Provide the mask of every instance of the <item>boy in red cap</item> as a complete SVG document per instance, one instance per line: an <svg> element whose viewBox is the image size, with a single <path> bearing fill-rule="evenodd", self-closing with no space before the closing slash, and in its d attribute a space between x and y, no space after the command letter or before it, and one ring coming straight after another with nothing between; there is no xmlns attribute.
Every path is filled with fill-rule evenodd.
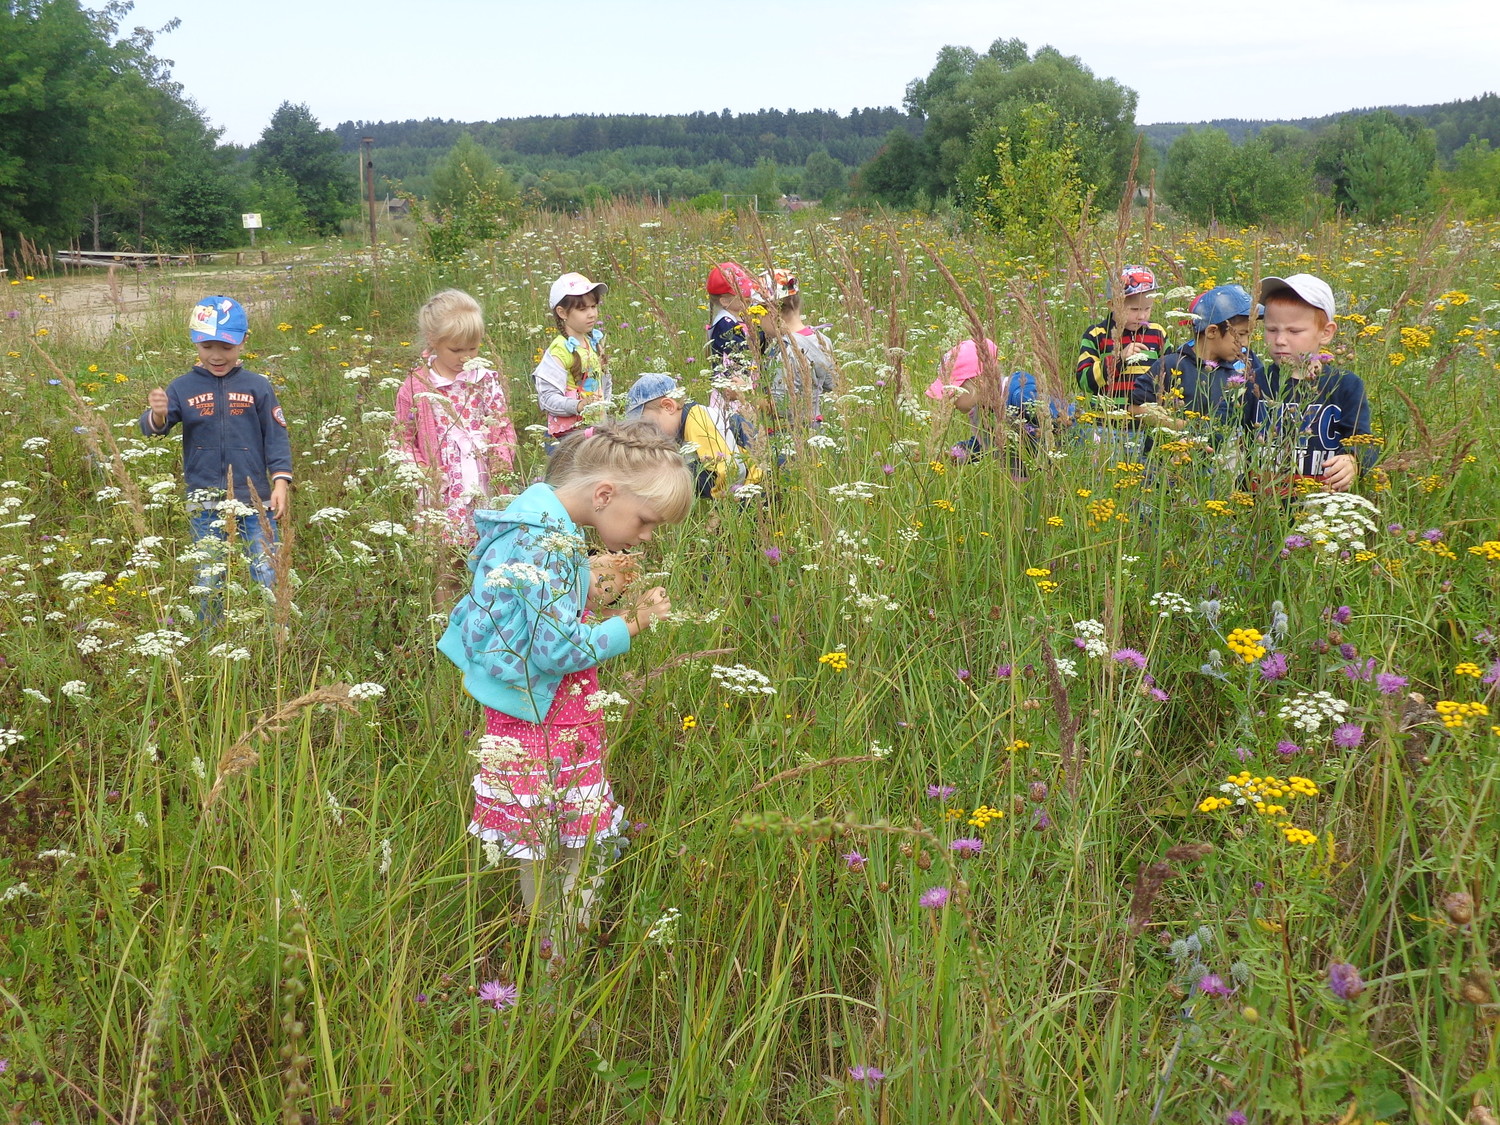
<svg viewBox="0 0 1500 1125"><path fill-rule="evenodd" d="M1154 274L1149 268L1128 265L1110 288L1110 315L1085 330L1075 373L1080 390L1091 396L1107 398L1121 407L1127 406L1136 378L1147 371L1165 350L1165 329L1150 318L1158 288Z"/></svg>
<svg viewBox="0 0 1500 1125"><path fill-rule="evenodd" d="M720 429L728 429L741 449L749 449L756 426L745 398L753 388L756 371L754 357L765 350L765 334L757 330L756 349L751 351L747 318L749 305L760 300L760 295L749 273L738 263L727 261L713 266L707 275L706 290L711 317L708 327L708 346L712 355L713 383L707 408Z"/></svg>

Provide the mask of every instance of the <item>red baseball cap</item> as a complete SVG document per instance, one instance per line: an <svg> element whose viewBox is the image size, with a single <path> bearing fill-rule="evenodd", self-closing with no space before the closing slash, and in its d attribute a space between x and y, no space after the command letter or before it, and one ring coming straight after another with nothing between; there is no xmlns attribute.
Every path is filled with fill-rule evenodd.
<svg viewBox="0 0 1500 1125"><path fill-rule="evenodd" d="M741 298L750 299L754 295L755 287L752 278L744 268L735 262L730 261L717 264L711 268L707 276L707 294L712 295L728 295L737 293Z"/></svg>

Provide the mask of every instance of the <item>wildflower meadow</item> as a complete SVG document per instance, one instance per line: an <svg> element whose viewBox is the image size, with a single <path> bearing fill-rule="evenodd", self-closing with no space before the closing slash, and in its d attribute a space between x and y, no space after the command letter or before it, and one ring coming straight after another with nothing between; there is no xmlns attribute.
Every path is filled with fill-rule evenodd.
<svg viewBox="0 0 1500 1125"><path fill-rule="evenodd" d="M10 276L0 299L0 1111L11 1122L882 1122L943 1123L1495 1122L1500 1078L1491 904L1500 897L1500 470L1500 226L1439 221L1211 233L1138 213L1060 238L1054 260L1011 256L1000 242L942 219L812 209L775 217L606 206L576 216L532 213L511 236L440 265L394 236L375 254L335 242L253 272L155 278L147 311L109 325L71 321L59 297L76 279ZM641 568L672 597L674 615L604 667L611 780L629 815L628 845L608 854L596 925L578 952L555 957L524 912L509 863L465 833L484 718L434 646L447 618L433 591L440 559L414 523L414 477L389 447L395 389L417 356L415 309L438 288L462 286L486 307L485 357L506 375L523 451L514 491L546 464L530 371L551 336L546 287L564 269L609 283L602 310L616 392L645 371L671 372L707 401L705 271L726 258L796 272L809 324L827 324L841 374L817 430L789 438L758 495L710 503L648 545ZM1367 381L1380 460L1347 494L1279 497L1248 489L1227 448L1188 431L1121 457L1075 436L1095 406L1076 399L1072 371L1082 328L1103 315L1104 276L1127 260L1151 265L1165 288L1156 315L1176 342L1193 293L1304 270L1327 278L1340 300L1334 360ZM275 592L265 597L232 549L222 624L201 630L177 439L140 436L147 391L190 367L187 308L220 288L251 310L245 365L272 378L290 424L297 480ZM923 394L944 351L980 331L999 344L1001 368L1033 372L1051 403L1033 436L1002 418L992 454L973 458L968 418Z"/></svg>

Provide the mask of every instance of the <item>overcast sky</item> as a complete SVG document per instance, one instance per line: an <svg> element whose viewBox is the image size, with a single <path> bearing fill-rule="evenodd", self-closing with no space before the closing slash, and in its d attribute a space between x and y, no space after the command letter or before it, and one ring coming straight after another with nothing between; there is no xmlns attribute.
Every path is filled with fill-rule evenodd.
<svg viewBox="0 0 1500 1125"><path fill-rule="evenodd" d="M899 105L908 80L926 74L945 43L984 49L997 37L1019 37L1033 50L1047 43L1139 92L1138 123L1231 118L1297 118L1380 104L1424 104L1469 97L1500 88L1500 3L1495 0L1258 0L1248 5L1097 0L768 0L745 4L707 0L577 0L555 5L494 0L363 0L261 0L253 6L138 0L125 25L157 28L178 16L182 26L158 40L156 54L175 61L174 74L230 142L253 143L281 101L305 102L322 123L433 118L468 120L573 113L679 113L697 110L828 109Z"/></svg>

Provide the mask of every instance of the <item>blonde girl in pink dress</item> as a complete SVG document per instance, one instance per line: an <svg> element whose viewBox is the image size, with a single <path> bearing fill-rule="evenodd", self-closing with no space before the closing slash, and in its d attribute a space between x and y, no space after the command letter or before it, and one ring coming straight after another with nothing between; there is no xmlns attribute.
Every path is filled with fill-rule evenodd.
<svg viewBox="0 0 1500 1125"><path fill-rule="evenodd" d="M428 475L418 495L418 525L451 549L456 565L478 541L472 512L478 507L502 506L509 493L509 475L516 467L517 435L510 418L503 377L477 356L484 333L483 310L470 294L449 288L430 298L419 312L419 328L424 347L421 363L412 369L396 396L394 441Z"/></svg>
<svg viewBox="0 0 1500 1125"><path fill-rule="evenodd" d="M620 560L587 554L585 532L610 552L626 551L648 542L657 527L685 519L694 501L693 481L676 446L647 421L593 427L565 438L548 464L545 482L532 485L504 509L478 512L483 541L471 555L472 589L457 603L438 648L463 671L465 690L485 707L485 736L481 741L470 832L517 862L523 901L536 918L539 935L569 942L590 923L603 847L619 830L624 815L610 785L597 665L626 651L640 630L670 614L670 600L659 586L608 610L596 589L605 567L619 575Z"/></svg>

